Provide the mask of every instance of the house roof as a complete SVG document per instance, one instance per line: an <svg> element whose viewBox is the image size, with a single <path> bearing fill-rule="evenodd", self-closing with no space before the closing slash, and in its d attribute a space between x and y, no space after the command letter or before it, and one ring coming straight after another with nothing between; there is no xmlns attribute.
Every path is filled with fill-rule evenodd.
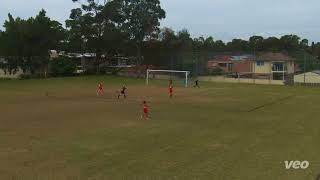
<svg viewBox="0 0 320 180"><path fill-rule="evenodd" d="M254 56L252 55L241 55L237 56L225 55L220 55L216 56L212 59L210 61L225 63L229 63L235 61L249 61L254 59Z"/></svg>
<svg viewBox="0 0 320 180"><path fill-rule="evenodd" d="M214 61L231 61L230 56L224 55L219 55L221 56L216 56L211 60Z"/></svg>
<svg viewBox="0 0 320 180"><path fill-rule="evenodd" d="M234 61L250 61L254 59L254 55L240 55L238 56L231 56L231 60Z"/></svg>
<svg viewBox="0 0 320 180"><path fill-rule="evenodd" d="M268 52L270 53L265 53L257 57L257 60L264 61L294 61L295 59L283 53L276 53Z"/></svg>
<svg viewBox="0 0 320 180"><path fill-rule="evenodd" d="M319 76L320 74L320 70L315 70L311 72L318 74Z"/></svg>

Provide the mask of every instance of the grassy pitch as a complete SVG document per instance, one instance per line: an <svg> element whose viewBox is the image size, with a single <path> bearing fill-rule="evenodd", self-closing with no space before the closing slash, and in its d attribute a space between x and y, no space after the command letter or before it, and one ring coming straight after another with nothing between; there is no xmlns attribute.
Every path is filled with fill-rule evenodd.
<svg viewBox="0 0 320 180"><path fill-rule="evenodd" d="M320 172L319 140L320 136L320 89L313 88L211 83L200 83L201 89L175 87L175 96L171 101L168 97L167 81L159 81L151 82L151 86L146 87L143 80L129 79L114 77L84 77L42 80L8 81L0 81L0 179L47 180L110 180L122 179L137 180L199 179L222 180L314 180ZM310 166L305 170L286 170L284 160L309 160ZM141 103L145 98L148 102L151 119L146 121L140 119L142 108ZM116 100L116 92L123 84L128 86L129 98ZM103 82L106 93L103 97L96 97L96 86L99 81Z"/></svg>

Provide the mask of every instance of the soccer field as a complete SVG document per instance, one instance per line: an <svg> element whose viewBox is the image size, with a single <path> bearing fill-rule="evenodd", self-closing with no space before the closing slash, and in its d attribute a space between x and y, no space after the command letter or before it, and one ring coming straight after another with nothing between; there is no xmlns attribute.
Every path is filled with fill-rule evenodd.
<svg viewBox="0 0 320 180"><path fill-rule="evenodd" d="M210 180L315 180L320 171L320 129L320 89L313 88L257 85L209 83L200 82L201 89L185 88L180 84L175 87L175 98L168 99L167 81L152 81L147 88L142 80L103 76L82 77L40 80L8 81L0 81L0 179L29 180L139 180ZM284 162L292 160L310 161L309 169L287 170ZM145 98L148 102L151 120L140 120L142 109L141 103ZM116 100L116 92L124 83L128 88L128 99ZM102 97L96 97L96 87L99 81L103 82L106 94Z"/></svg>

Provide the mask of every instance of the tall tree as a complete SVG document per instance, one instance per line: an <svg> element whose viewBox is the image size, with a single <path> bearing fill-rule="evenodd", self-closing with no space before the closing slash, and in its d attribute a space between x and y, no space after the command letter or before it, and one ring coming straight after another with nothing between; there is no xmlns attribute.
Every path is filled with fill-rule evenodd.
<svg viewBox="0 0 320 180"><path fill-rule="evenodd" d="M301 38L299 36L295 35L285 35L281 37L280 40L282 44L283 49L287 51L294 51L298 50L300 45L299 43Z"/></svg>
<svg viewBox="0 0 320 180"><path fill-rule="evenodd" d="M152 38L157 32L158 34L160 24L160 20L166 18L166 13L162 8L159 0L124 0L123 11L125 19L123 27L129 35L130 39L136 43L137 53L139 64L141 63L142 59L142 54L143 41Z"/></svg>
<svg viewBox="0 0 320 180"><path fill-rule="evenodd" d="M240 39L233 39L232 41L227 44L228 48L230 51L239 52L246 52L250 51L249 45L248 41Z"/></svg>
<svg viewBox="0 0 320 180"><path fill-rule="evenodd" d="M269 51L276 52L281 51L281 41L276 37L270 37L266 39L264 39L263 44L263 50L265 51Z"/></svg>
<svg viewBox="0 0 320 180"><path fill-rule="evenodd" d="M69 43L68 51L75 52L84 52L85 50L85 41L86 43L85 35L89 26L90 25L85 24L86 22L83 16L83 14L81 8L71 9L70 19L66 20L66 26L68 29L68 33L67 40Z"/></svg>
<svg viewBox="0 0 320 180"><path fill-rule="evenodd" d="M122 0L104 1L102 2L98 0L87 0L86 2L81 4L81 8L73 9L71 12L70 19L66 21L67 26L70 30L71 36L74 40L78 38L79 45L82 46L84 40L86 44L86 49L96 52L96 69L99 73L99 66L102 54L106 48L106 45L111 45L106 41L110 40L114 41L114 37L118 38L122 35L119 29L124 20L123 16L121 12L123 3ZM78 0L71 0L74 2L81 2Z"/></svg>
<svg viewBox="0 0 320 180"><path fill-rule="evenodd" d="M209 37L205 39L204 44L205 48L208 50L213 50L214 46L215 46L215 42L213 37L211 36L209 36Z"/></svg>
<svg viewBox="0 0 320 180"><path fill-rule="evenodd" d="M219 52L224 51L226 50L226 46L224 42L221 40L217 40L215 43L214 49Z"/></svg>
<svg viewBox="0 0 320 180"><path fill-rule="evenodd" d="M6 20L4 26L5 30L3 33L3 37L2 39L5 44L3 50L3 54L7 60L8 63L6 67L9 73L14 73L19 67L25 72L35 73L36 70L40 71L45 69L48 64L49 57L48 50L57 48L59 43L64 37L64 31L60 23L52 20L46 16L46 12L42 9L35 18L32 17L26 20L21 19L19 17L15 19L10 13L8 16L8 20Z"/></svg>
<svg viewBox="0 0 320 180"><path fill-rule="evenodd" d="M9 73L10 74L14 74L18 69L19 65L23 60L23 55L25 51L25 40L26 36L24 31L28 29L26 25L26 21L20 18L19 17L15 19L11 14L8 14L8 20L5 21L4 26L5 30L3 33L2 44L4 45L2 49L3 53L3 55L5 58L7 63L5 67L3 67L5 71Z"/></svg>
<svg viewBox="0 0 320 180"><path fill-rule="evenodd" d="M261 36L253 36L249 38L249 45L252 51L256 52L257 51L262 51L263 47L263 42L264 38Z"/></svg>
<svg viewBox="0 0 320 180"><path fill-rule="evenodd" d="M170 28L164 27L161 31L159 35L159 40L162 41L163 44L167 47L173 45L177 39L176 35L175 34L174 30L173 30Z"/></svg>
<svg viewBox="0 0 320 180"><path fill-rule="evenodd" d="M300 43L300 48L303 49L307 50L309 47L309 41L306 39L302 39Z"/></svg>
<svg viewBox="0 0 320 180"><path fill-rule="evenodd" d="M177 36L179 47L183 49L187 49L192 48L193 43L193 39L192 39L190 34L188 30L186 29L182 29L184 30L178 31Z"/></svg>
<svg viewBox="0 0 320 180"><path fill-rule="evenodd" d="M46 71L47 66L49 62L49 58L48 51L52 49L57 49L60 43L64 38L64 30L59 22L52 20L46 16L46 10L41 10L38 15L34 18L29 18L26 22L27 27L25 31L24 48L25 51L23 55L24 62L21 66L23 70L28 71L33 75L37 70L42 72Z"/></svg>

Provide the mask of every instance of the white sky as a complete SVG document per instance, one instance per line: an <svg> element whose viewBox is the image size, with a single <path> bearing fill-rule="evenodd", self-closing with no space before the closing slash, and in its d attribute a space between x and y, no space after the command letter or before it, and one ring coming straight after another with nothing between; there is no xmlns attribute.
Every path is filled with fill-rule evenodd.
<svg viewBox="0 0 320 180"><path fill-rule="evenodd" d="M212 35L215 39L230 40L234 38L247 38L253 35L276 36L293 33L313 41L320 41L320 22L317 21L320 17L320 0L193 0L161 0L162 5L167 13L167 18L162 22L162 26L167 26L179 31L183 28L187 28L193 36L205 36ZM36 15L43 7L47 12L48 16L63 23L68 17L71 9L78 6L77 2L73 4L71 0L0 0L0 24L3 24L9 12L15 16L19 16L25 18Z"/></svg>

